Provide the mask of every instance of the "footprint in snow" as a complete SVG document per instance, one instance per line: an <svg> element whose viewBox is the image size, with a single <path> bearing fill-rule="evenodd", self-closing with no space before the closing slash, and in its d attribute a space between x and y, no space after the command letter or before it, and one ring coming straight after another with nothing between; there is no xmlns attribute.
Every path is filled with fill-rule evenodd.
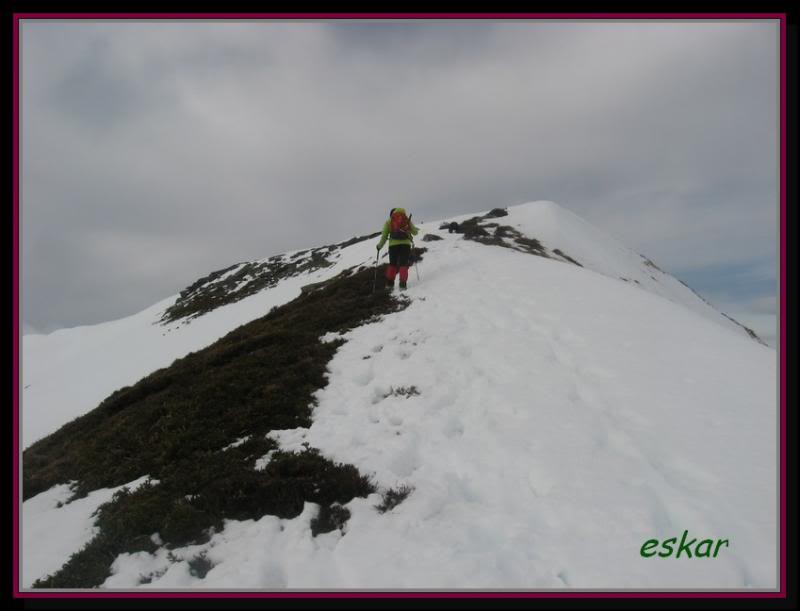
<svg viewBox="0 0 800 611"><path fill-rule="evenodd" d="M402 478L410 476L419 466L419 454L415 444L409 443L399 449L388 459L388 466L396 475Z"/></svg>
<svg viewBox="0 0 800 611"><path fill-rule="evenodd" d="M578 387L574 385L571 385L566 394L567 398L571 403L576 404L581 404L581 396Z"/></svg>
<svg viewBox="0 0 800 611"><path fill-rule="evenodd" d="M443 434L448 438L452 438L458 436L463 435L464 431L464 427L463 422L459 419L453 416L451 416L446 420L442 429Z"/></svg>
<svg viewBox="0 0 800 611"><path fill-rule="evenodd" d="M389 423L394 426L400 426L404 423L402 422L404 421L402 417L396 414L391 414L388 418Z"/></svg>
<svg viewBox="0 0 800 611"><path fill-rule="evenodd" d="M374 374L371 362L367 361L353 374L352 379L354 382L362 386L368 385L374 378Z"/></svg>
<svg viewBox="0 0 800 611"><path fill-rule="evenodd" d="M379 384L374 387L372 391L372 395L371 404L376 405L381 402L385 399L392 394L392 390L391 386L385 386Z"/></svg>
<svg viewBox="0 0 800 611"><path fill-rule="evenodd" d="M550 347L552 354L555 358L556 361L570 369L574 369L575 365L573 360L567 351L563 350L556 342L550 341Z"/></svg>
<svg viewBox="0 0 800 611"><path fill-rule="evenodd" d="M659 457L651 457L650 462L664 477L670 483L675 486L699 490L706 490L718 484L719 478L701 466L676 454L671 456Z"/></svg>
<svg viewBox="0 0 800 611"><path fill-rule="evenodd" d="M547 496L551 491L555 484L553 480L542 467L532 466L529 470L527 476L529 486L534 495L538 497Z"/></svg>
<svg viewBox="0 0 800 611"><path fill-rule="evenodd" d="M604 406L597 396L588 386L581 384L575 386L577 396L582 404L597 409L604 409Z"/></svg>

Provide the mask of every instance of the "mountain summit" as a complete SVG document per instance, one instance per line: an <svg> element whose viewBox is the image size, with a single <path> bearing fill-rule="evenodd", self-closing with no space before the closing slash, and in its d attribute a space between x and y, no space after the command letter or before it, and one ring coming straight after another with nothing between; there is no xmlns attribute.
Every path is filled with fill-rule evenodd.
<svg viewBox="0 0 800 611"><path fill-rule="evenodd" d="M190 588L775 588L777 579L776 352L651 262L549 201L420 224L415 263L406 293L373 292L376 235L232 266L199 280L177 295L124 320L23 338L23 585L27 587ZM672 539L682 556L648 555L650 548ZM713 558L702 542L728 541Z"/></svg>

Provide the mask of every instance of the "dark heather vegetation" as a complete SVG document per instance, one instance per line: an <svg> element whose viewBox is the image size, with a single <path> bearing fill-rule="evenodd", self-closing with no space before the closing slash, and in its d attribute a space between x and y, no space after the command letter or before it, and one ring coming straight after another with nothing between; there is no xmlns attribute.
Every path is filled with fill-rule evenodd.
<svg viewBox="0 0 800 611"><path fill-rule="evenodd" d="M346 523L350 516L350 511L338 504L331 504L333 505L322 506L317 516L311 520L310 527L312 536L332 531L336 529L343 530Z"/></svg>
<svg viewBox="0 0 800 611"><path fill-rule="evenodd" d="M272 257L265 261L240 263L222 270L216 271L198 280L181 292L176 302L166 310L161 321L165 324L172 323L182 319L189 320L220 307L248 297L266 288L272 287L284 279L332 266L331 256L340 250L359 242L376 237L380 234L376 233L371 235L355 237L345 242L297 252L290 256L280 255Z"/></svg>
<svg viewBox="0 0 800 611"><path fill-rule="evenodd" d="M375 508L381 513L384 513L390 511L404 501L410 494L413 490L413 487L407 485L403 485L395 489L391 489L385 492L382 496L382 503Z"/></svg>
<svg viewBox="0 0 800 611"><path fill-rule="evenodd" d="M503 209L496 209L482 216L476 216L459 223L456 232L463 234L464 238L473 241L487 245L504 247L547 258L553 258L547 250L537 239L528 237L513 227L492 222L486 222L487 219L496 218L507 215Z"/></svg>
<svg viewBox="0 0 800 611"><path fill-rule="evenodd" d="M382 396L384 399L393 396L397 396L404 397L408 398L414 396L419 396L420 394L419 390L414 386L407 387L400 387L396 388L390 387L390 391Z"/></svg>
<svg viewBox="0 0 800 611"><path fill-rule="evenodd" d="M201 554L188 561L190 572L191 575L200 579L205 578L210 569L214 566L203 552Z"/></svg>
<svg viewBox="0 0 800 611"><path fill-rule="evenodd" d="M748 335L752 339L763 345L768 345L755 331L736 320L724 312L720 312L723 316L743 329ZM714 306L710 303L701 295L682 280L678 280L681 284L693 293L706 304L713 308ZM652 266L656 267L654 263Z"/></svg>
<svg viewBox="0 0 800 611"><path fill-rule="evenodd" d="M578 266L583 267L581 263L564 253L559 249L555 248L557 249L553 249L553 253L559 257L573 264Z"/></svg>
<svg viewBox="0 0 800 611"><path fill-rule="evenodd" d="M563 261L582 266L578 261L558 249L549 252L537 239L526 236L515 228L508 225L502 225L496 222L487 222L488 220L508 216L508 212L504 209L497 208L481 216L476 216L459 223L445 223L439 229L451 229L451 224L454 232L462 234L465 239L492 246L499 246L542 257Z"/></svg>
<svg viewBox="0 0 800 611"><path fill-rule="evenodd" d="M644 261L646 266L650 267L654 269L663 273L664 273L662 269L656 265L653 261L648 258L641 255L640 255Z"/></svg>
<svg viewBox="0 0 800 611"><path fill-rule="evenodd" d="M727 314L723 312L722 313L723 316L743 329L750 337L763 345L767 346L767 343L760 338L755 331L739 322Z"/></svg>
<svg viewBox="0 0 800 611"><path fill-rule="evenodd" d="M276 451L276 443L264 435L273 430L310 426L315 391L326 385L325 368L342 341L322 342L318 339L329 332L342 332L406 306L386 293L372 293L372 272L367 268L302 296L235 330L212 345L187 356L108 397L100 406L27 449L23 455L23 497L27 499L59 483L72 482L76 497L99 488L116 487L149 474L152 480L134 491L121 490L97 514L98 535L58 572L34 584L38 587L96 587L108 577L111 563L119 553L155 549L154 534L169 548L203 541L222 526L223 519L255 519L268 514L290 519L301 513L304 501L316 503L322 508L313 525L315 534L342 527L349 514L341 505L376 491L370 481L350 465L334 464L312 449L299 453ZM273 450L272 457L263 470L255 470L255 461ZM196 568L199 573L208 568L199 559Z"/></svg>
<svg viewBox="0 0 800 611"><path fill-rule="evenodd" d="M424 256L428 249L425 247L421 247L413 246L411 253L411 260L412 264L423 260Z"/></svg>

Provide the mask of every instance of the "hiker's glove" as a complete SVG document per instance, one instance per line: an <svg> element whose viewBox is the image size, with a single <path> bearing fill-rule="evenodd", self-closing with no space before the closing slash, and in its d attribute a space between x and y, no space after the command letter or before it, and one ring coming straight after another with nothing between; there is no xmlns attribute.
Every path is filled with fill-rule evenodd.
<svg viewBox="0 0 800 611"><path fill-rule="evenodd" d="M378 244L377 243L376 248L379 252L381 250L381 246L382 245Z"/></svg>

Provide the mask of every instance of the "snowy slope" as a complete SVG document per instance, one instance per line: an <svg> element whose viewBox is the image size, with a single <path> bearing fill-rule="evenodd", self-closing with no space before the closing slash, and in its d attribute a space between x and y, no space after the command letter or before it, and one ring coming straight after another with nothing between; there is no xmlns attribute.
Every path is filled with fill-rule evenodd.
<svg viewBox="0 0 800 611"><path fill-rule="evenodd" d="M334 276L343 270L374 258L374 243L370 241L356 244L335 254L333 266L283 280L273 287L189 320L179 320L165 324L161 322L164 312L178 300L179 295L172 296L133 316L101 324L60 330L47 335L26 335L22 339L22 446L26 447L77 417L91 410L115 390L134 383L152 372L169 365L176 359L209 345L242 324L266 314L271 308L288 302L300 295L302 286ZM295 253L287 253L284 257L290 257ZM224 275L213 282L224 279Z"/></svg>
<svg viewBox="0 0 800 611"><path fill-rule="evenodd" d="M99 530L94 524L94 514L101 505L110 501L115 493L124 488L134 491L147 480L147 475L118 488L95 490L84 498L68 501L73 495L73 491L68 483L56 486L25 503L24 520L24 527L22 531L22 587L29 588L36 579L58 570L64 563L65 559L91 541ZM58 522L53 522L54 516Z"/></svg>
<svg viewBox="0 0 800 611"><path fill-rule="evenodd" d="M525 231L582 263L584 267L468 241L430 225L425 228L444 239L423 244L430 249L419 269L421 281L411 271L408 309L349 332L329 367L329 386L318 392L312 427L275 433L283 448L317 447L329 458L354 465L385 488L407 485L414 490L404 502L383 515L375 509L380 495L347 503L351 514L344 536L339 530L312 538L309 525L318 508L311 504L293 521L266 516L257 521L230 522L205 545L120 555L104 588L769 588L777 586L777 376L775 351L673 299L616 278L643 270L634 256L623 270L626 252L602 247L583 249L568 239L578 230L563 223L547 225L546 205L515 209L498 221L536 224ZM728 539L731 545L714 559L641 558L638 550L647 539L679 536L687 529L691 537ZM52 524L37 543L68 559L58 526L63 510L41 500L52 490L24 503L23 516L36 508L37 525ZM199 317L174 336L199 328L208 316L233 324L232 308L242 307L241 317L259 315L272 301L265 300L245 313L246 300ZM340 264L370 262L374 241L351 245ZM191 574L190 561L202 555L213 565L203 579ZM121 363L125 354L120 339L108 344ZM141 318L151 326L163 304ZM29 568L28 583L45 574L35 566ZM307 280L283 287L289 295Z"/></svg>
<svg viewBox="0 0 800 611"><path fill-rule="evenodd" d="M386 487L403 483L414 487L414 493L385 520L362 507L337 549L346 584L355 587L723 587L772 587L776 585L777 406L775 352L662 299L575 267L501 251L488 258L470 243L451 243L440 265L427 265L423 282L412 290L414 305L385 323L354 331L330 367L332 374L305 440L328 455L371 471ZM679 536L685 528L695 536L728 538L735 542L733 553L703 564L702 572L691 562L641 559L637 550L646 539ZM383 398L391 387L414 385L420 396ZM302 576L290 572L287 584L302 582Z"/></svg>
<svg viewBox="0 0 800 611"><path fill-rule="evenodd" d="M513 227L526 236L538 239L551 255L557 258L562 253L586 268L610 277L634 284L638 287L685 306L727 328L752 337L746 328L714 308L690 288L659 268L653 261L637 253L601 231L570 211L550 201L537 201L507 208L508 216L488 219L484 223L494 222ZM467 220L471 215L456 218L460 221Z"/></svg>
<svg viewBox="0 0 800 611"><path fill-rule="evenodd" d="M289 449L307 442L332 458L354 464L385 486L410 485L415 492L393 511L381 516L372 507L378 499L354 500L345 537L337 532L311 539L309 528L314 506L292 522L266 517L254 523L231 523L207 545L172 551L174 557L190 559L203 552L215 566L202 580L190 575L187 562L170 562L166 552L120 556L106 587L135 587L141 575L161 575L144 587L346 587L363 588L462 587L491 588L770 587L775 584L776 440L774 352L658 297L579 268L498 248L487 257L484 246L448 240L435 244L422 269L423 281L410 290L413 306L383 321L354 330L331 364L330 385L320 393L313 427L278 435ZM730 538L735 548L698 570L693 560L642 560L638 551L644 540L678 535L687 528L693 536ZM390 395L392 389L413 386L420 392L408 398Z"/></svg>
<svg viewBox="0 0 800 611"><path fill-rule="evenodd" d="M332 265L283 279L274 286L190 319L178 320L166 325L161 322L164 312L181 297L175 295L133 316L103 324L60 330L48 335L27 335L22 338L22 446L26 447L78 416L90 411L115 390L134 383L146 375L191 352L207 346L237 327L298 296L302 286L332 277L344 270L362 264L371 265L374 259L374 240L364 240L335 250L329 256ZM646 260L595 229L570 212L550 202L533 202L509 208L509 216L496 220L516 227L526 235L537 238L550 250L559 249L586 267L614 278L624 278L640 287L682 304L740 333L745 333L742 327L723 316L677 280L648 264ZM422 233L448 234L438 231L441 221L422 225ZM206 290L236 271L236 267L201 286ZM290 260L302 253L287 253L274 259ZM454 220L464 220L475 215L465 215Z"/></svg>

